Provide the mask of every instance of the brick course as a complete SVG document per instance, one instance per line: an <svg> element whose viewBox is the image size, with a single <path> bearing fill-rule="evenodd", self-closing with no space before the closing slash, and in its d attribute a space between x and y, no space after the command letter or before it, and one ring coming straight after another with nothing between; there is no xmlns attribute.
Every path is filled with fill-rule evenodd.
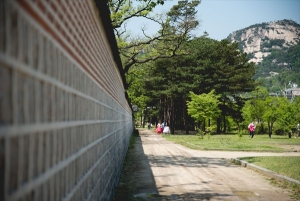
<svg viewBox="0 0 300 201"><path fill-rule="evenodd" d="M92 0L81 1L63 0L7 0L0 3L0 175L2 179L0 185L0 200L111 200L114 188L117 183L133 128L131 108L125 96L124 81L119 62L116 58L115 47L108 35L103 21L108 20L109 16L100 15L102 8ZM107 12L107 8L103 8L103 12Z"/></svg>

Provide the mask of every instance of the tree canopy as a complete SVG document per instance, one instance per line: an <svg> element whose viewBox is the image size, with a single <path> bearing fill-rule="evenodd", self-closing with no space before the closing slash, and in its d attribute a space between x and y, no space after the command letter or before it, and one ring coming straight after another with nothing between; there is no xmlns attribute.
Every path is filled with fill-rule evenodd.
<svg viewBox="0 0 300 201"><path fill-rule="evenodd" d="M136 64L140 64L156 60L159 58L167 58L172 57L178 54L179 48L190 36L190 32L196 28L199 24L198 20L196 18L197 11L195 10L196 6L200 4L200 1L178 1L178 4L173 6L169 12L165 15L154 15L150 12L157 6L165 2L162 0L138 0L134 1L130 0L109 0L108 3L111 13L111 17L116 37L121 58L123 62L124 72L127 73L130 67ZM147 33L145 28L142 28L143 37L131 38L126 27L126 21L137 17L141 17L152 21L160 25L160 29L155 35L150 35Z"/></svg>
<svg viewBox="0 0 300 201"><path fill-rule="evenodd" d="M267 122L268 130L264 130L262 126L257 132L265 133L267 132L271 138L273 132L274 124L277 123L276 131L279 128L287 132L296 126L300 119L300 98L296 98L293 102L285 97L270 96L266 88L258 87L254 91L250 93L251 99L248 100L242 110L245 120L249 122L254 120L261 125Z"/></svg>
<svg viewBox="0 0 300 201"><path fill-rule="evenodd" d="M193 129L194 121L188 114L188 110L186 102L190 100L189 92L199 95L210 92L214 89L218 97L218 106L221 111L223 116L230 116L237 121L242 121L241 109L245 101L241 94L248 92L254 89L255 85L253 78L256 66L252 63L248 63L248 59L246 55L242 53L238 50L237 44L231 44L226 41L217 41L204 36L199 38L195 38L187 41L181 46L181 50L187 54L168 59L160 59L148 65L147 74L139 81L145 90L145 95L150 97L151 105L156 105L159 113L158 121L167 121L171 126L171 133L173 128L184 129L188 132L189 127Z"/></svg>
<svg viewBox="0 0 300 201"><path fill-rule="evenodd" d="M197 122L200 122L205 120L206 119L210 119L217 118L220 114L221 112L218 106L220 103L219 101L220 95L216 95L214 90L212 90L212 91L208 93L204 93L200 95L197 95L192 92L190 92L190 101L187 101L188 110L188 114Z"/></svg>

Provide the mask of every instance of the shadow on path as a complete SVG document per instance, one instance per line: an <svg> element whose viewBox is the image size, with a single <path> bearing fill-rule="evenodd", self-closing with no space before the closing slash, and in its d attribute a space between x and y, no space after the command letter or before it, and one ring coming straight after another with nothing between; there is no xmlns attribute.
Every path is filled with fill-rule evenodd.
<svg viewBox="0 0 300 201"><path fill-rule="evenodd" d="M130 149L128 149L125 161L123 166L121 175L119 183L115 190L115 195L112 201L161 201L162 199L158 196L158 192L150 165L149 166L149 161L147 157L144 152L141 139L140 134L134 134L135 138L134 147Z"/></svg>
<svg viewBox="0 0 300 201"><path fill-rule="evenodd" d="M168 165L177 166L203 167L205 165L200 162L201 160L210 161L210 165L222 165L226 166L229 164L224 164L222 160L214 160L203 157L199 157L188 158L180 156L175 159L169 156L165 156L145 155L142 144L146 142L142 142L141 137L146 138L161 137L156 135L158 134L144 130L135 135L135 139L134 148L128 150L126 158L123 167L119 183L115 190L115 195L112 201L172 201L179 200L183 201L204 200L209 200L214 199L220 196L230 198L234 195L229 194L210 192L204 189L197 192L193 191L185 193L173 194L167 196L159 195L158 191L163 189L158 189L155 183L154 176L150 164L154 165L153 162L157 165L163 167ZM166 177L169 175L161 175L161 177ZM195 184L188 184L191 185L199 185L199 183Z"/></svg>

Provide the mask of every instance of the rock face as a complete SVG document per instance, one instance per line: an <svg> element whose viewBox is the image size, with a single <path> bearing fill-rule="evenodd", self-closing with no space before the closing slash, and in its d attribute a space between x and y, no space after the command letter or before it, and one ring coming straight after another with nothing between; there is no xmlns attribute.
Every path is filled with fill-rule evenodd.
<svg viewBox="0 0 300 201"><path fill-rule="evenodd" d="M234 32L229 35L227 39L233 42L238 42L240 47L244 52L248 53L250 57L252 62L258 63L262 61L264 57L268 56L274 49L280 49L284 47L290 47L296 45L300 40L300 25L295 22L291 20L282 20L273 22L266 23L256 24L240 30Z"/></svg>

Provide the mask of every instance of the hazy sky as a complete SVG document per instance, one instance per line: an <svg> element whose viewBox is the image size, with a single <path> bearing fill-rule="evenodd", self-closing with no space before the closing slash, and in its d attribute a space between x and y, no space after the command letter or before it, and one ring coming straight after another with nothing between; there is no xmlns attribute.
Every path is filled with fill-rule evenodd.
<svg viewBox="0 0 300 201"><path fill-rule="evenodd" d="M198 12L197 17L202 22L195 35L199 36L203 34L204 30L208 32L210 38L220 40L225 38L234 31L245 28L251 25L256 24L286 19L290 19L300 24L300 0L203 0L197 8ZM159 28L152 23L144 20L138 19L129 23L128 27L134 34L138 34L141 26L144 24L148 27L147 31L150 33L155 33ZM177 1L173 1L169 0L162 6L155 7L155 12L168 11Z"/></svg>

